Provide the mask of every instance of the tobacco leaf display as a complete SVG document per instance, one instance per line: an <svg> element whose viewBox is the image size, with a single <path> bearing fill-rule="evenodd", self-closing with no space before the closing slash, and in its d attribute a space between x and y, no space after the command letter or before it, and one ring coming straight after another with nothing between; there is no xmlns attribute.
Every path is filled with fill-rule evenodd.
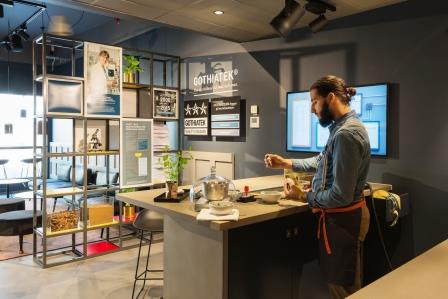
<svg viewBox="0 0 448 299"><path fill-rule="evenodd" d="M48 222L47 222L49 227L52 232L56 232L69 229L73 229L78 227L78 222L79 218L77 212L75 211L60 211L62 212L58 212L48 215Z"/></svg>

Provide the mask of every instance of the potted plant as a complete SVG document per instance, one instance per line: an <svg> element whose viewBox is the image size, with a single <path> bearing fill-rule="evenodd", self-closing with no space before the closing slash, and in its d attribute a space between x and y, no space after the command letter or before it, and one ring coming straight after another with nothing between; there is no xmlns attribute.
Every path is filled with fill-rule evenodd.
<svg viewBox="0 0 448 299"><path fill-rule="evenodd" d="M123 208L123 217L126 218L133 218L135 215L135 207L128 203L125 203L125 205ZM135 192L136 190L136 188L123 188L125 189L121 189L120 193Z"/></svg>
<svg viewBox="0 0 448 299"><path fill-rule="evenodd" d="M140 66L140 61L135 57L131 55L124 55L127 65L123 67L124 76L123 81L129 83L134 83L136 82L135 77L136 72L143 72L143 68L141 67Z"/></svg>
<svg viewBox="0 0 448 299"><path fill-rule="evenodd" d="M188 162L192 157L190 153L186 152L179 151L175 152L169 152L169 147L165 145L164 149L164 153L162 157L163 168L166 175L167 197L172 198L177 197L178 181L181 174ZM188 149L191 150L191 147Z"/></svg>

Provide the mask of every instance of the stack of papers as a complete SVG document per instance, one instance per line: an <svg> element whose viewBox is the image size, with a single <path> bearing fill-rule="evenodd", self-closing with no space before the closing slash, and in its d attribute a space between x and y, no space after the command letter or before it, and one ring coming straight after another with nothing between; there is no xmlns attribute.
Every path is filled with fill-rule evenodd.
<svg viewBox="0 0 448 299"><path fill-rule="evenodd" d="M199 221L227 221L229 220L234 221L238 221L239 217L239 210L237 209L232 209L232 213L227 215L218 216L210 213L210 209L202 209L199 213L196 218Z"/></svg>

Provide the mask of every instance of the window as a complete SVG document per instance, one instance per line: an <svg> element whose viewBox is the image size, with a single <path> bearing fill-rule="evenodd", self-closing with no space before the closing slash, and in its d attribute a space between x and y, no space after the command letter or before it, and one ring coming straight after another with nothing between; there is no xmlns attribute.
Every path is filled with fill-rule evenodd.
<svg viewBox="0 0 448 299"><path fill-rule="evenodd" d="M20 117L22 118L26 118L27 116L26 110L25 109L21 109L20 112Z"/></svg>
<svg viewBox="0 0 448 299"><path fill-rule="evenodd" d="M11 124L5 124L5 134L13 134L13 125Z"/></svg>

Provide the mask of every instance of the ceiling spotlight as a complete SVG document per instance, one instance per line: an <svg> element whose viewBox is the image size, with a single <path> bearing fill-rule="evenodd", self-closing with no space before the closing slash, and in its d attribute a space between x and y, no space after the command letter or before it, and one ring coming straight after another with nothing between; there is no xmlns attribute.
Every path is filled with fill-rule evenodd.
<svg viewBox="0 0 448 299"><path fill-rule="evenodd" d="M309 23L309 26L312 32L315 33L319 31L328 24L328 20L326 19L325 15L320 15L320 16L316 18L316 19Z"/></svg>
<svg viewBox="0 0 448 299"><path fill-rule="evenodd" d="M22 24L20 27L20 29L18 29L17 33L23 40L27 40L31 37L30 36L27 32L27 29L26 24Z"/></svg>
<svg viewBox="0 0 448 299"><path fill-rule="evenodd" d="M285 6L279 14L271 21L271 25L281 36L285 38L290 32L299 20L305 13L305 9L300 6L300 4L293 0L285 0Z"/></svg>
<svg viewBox="0 0 448 299"><path fill-rule="evenodd" d="M216 15L223 15L224 13L224 11L219 10L215 10L213 13Z"/></svg>
<svg viewBox="0 0 448 299"><path fill-rule="evenodd" d="M56 35L65 36L69 36L73 34L72 28L67 19L65 16L52 16L49 28L49 33Z"/></svg>
<svg viewBox="0 0 448 299"><path fill-rule="evenodd" d="M14 33L9 36L10 41L9 45L10 47L12 52L22 52L24 48L23 47L22 40L20 36L16 33Z"/></svg>
<svg viewBox="0 0 448 299"><path fill-rule="evenodd" d="M318 0L306 0L309 2L305 5L305 9L308 11L317 15L321 15L325 13L327 11L325 10L336 11L336 7L333 5L324 1Z"/></svg>

